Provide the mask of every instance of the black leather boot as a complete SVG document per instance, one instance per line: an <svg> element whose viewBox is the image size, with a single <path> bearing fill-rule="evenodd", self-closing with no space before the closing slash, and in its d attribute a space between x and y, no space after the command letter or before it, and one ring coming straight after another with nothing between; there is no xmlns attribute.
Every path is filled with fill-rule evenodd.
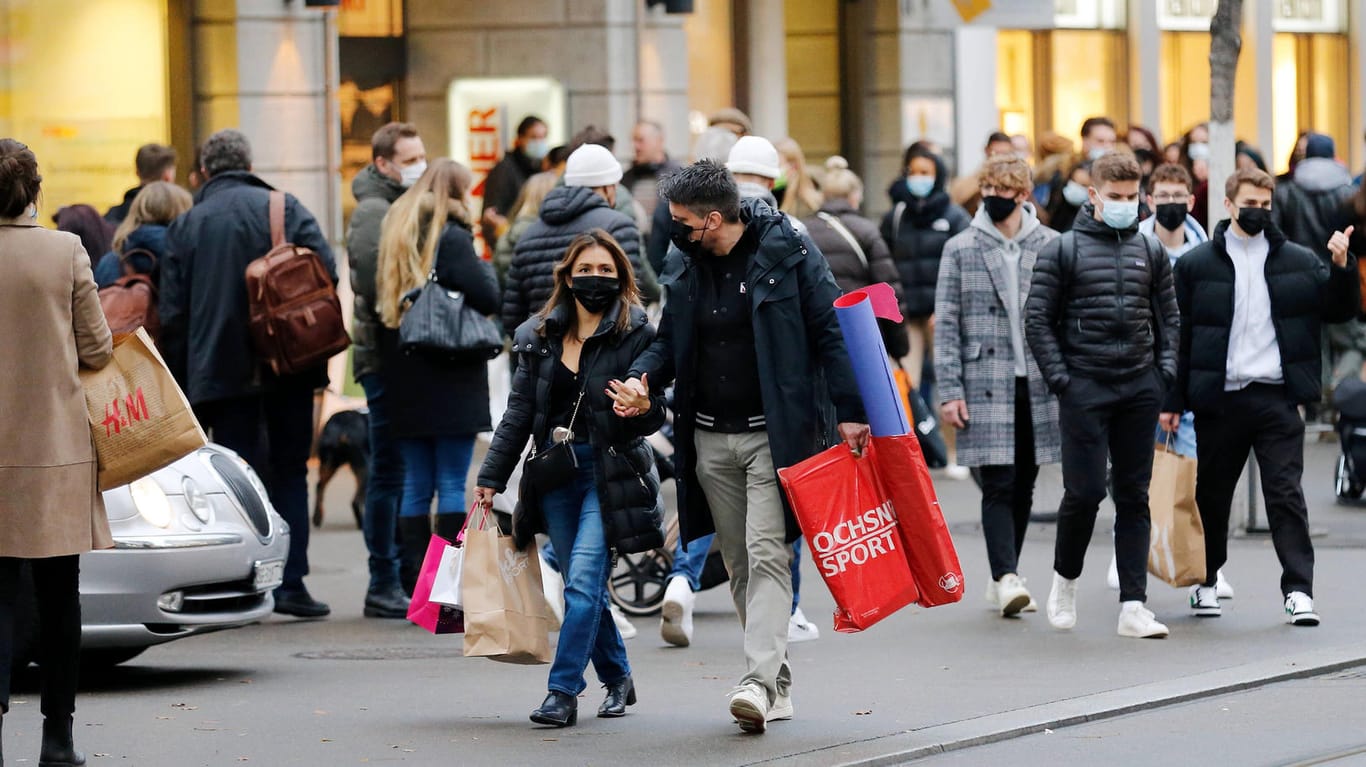
<svg viewBox="0 0 1366 767"><path fill-rule="evenodd" d="M461 511L457 513L438 513L435 517L435 534L454 544L465 523L467 515Z"/></svg>
<svg viewBox="0 0 1366 767"><path fill-rule="evenodd" d="M571 726L577 723L577 699L567 694L555 691L550 691L540 707L531 713L530 718L532 722L559 727Z"/></svg>
<svg viewBox="0 0 1366 767"><path fill-rule="evenodd" d="M85 756L74 748L72 732L72 717L52 718L44 718L42 729L42 737L39 767L79 767L86 764Z"/></svg>
<svg viewBox="0 0 1366 767"><path fill-rule="evenodd" d="M432 535L431 521L427 516L407 517L400 516L398 520L400 575L400 582L405 593L411 597Z"/></svg>
<svg viewBox="0 0 1366 767"><path fill-rule="evenodd" d="M604 686L607 691L605 699L598 711L598 718L610 718L621 717L625 715L627 706L636 704L637 699L632 677L628 676L621 680Z"/></svg>

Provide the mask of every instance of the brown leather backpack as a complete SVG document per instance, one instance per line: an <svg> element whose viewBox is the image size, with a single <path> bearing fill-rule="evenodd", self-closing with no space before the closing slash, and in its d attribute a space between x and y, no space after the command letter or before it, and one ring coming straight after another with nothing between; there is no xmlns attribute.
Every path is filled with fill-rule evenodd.
<svg viewBox="0 0 1366 767"><path fill-rule="evenodd" d="M294 374L320 366L329 358L350 345L337 292L320 257L311 250L285 241L285 194L271 190L269 208L272 249L264 256L250 263L245 271L249 308L249 327L255 351L276 375Z"/></svg>
<svg viewBox="0 0 1366 767"><path fill-rule="evenodd" d="M157 306L158 294L150 275L136 272L131 264L131 257L140 255L150 259L154 269L157 262L156 255L147 249L133 249L121 254L120 260L123 276L108 286L99 290L99 300L111 331L116 335L134 332L139 327L143 327L154 341L159 340L160 323Z"/></svg>

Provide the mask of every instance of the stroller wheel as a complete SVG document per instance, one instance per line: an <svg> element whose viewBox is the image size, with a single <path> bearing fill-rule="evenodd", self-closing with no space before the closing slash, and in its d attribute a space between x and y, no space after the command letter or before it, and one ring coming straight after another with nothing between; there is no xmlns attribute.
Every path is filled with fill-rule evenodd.
<svg viewBox="0 0 1366 767"><path fill-rule="evenodd" d="M662 604L669 574L672 569L672 556L669 549L658 548L643 553L618 556L615 568L611 574L608 585L610 598L625 614L633 616L645 616L657 612Z"/></svg>

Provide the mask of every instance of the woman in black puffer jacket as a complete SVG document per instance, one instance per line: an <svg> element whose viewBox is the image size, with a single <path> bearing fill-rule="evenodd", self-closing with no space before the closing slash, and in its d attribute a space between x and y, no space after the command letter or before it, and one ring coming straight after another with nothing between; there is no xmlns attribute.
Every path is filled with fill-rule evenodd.
<svg viewBox="0 0 1366 767"><path fill-rule="evenodd" d="M943 249L948 240L968 227L971 218L962 208L952 203L946 191L947 170L941 158L922 142L916 142L906 150L904 161L906 175L894 182L888 192L895 207L883 217L881 231L900 273L904 293L903 310L907 323L910 352L905 366L914 384L919 386L925 359L932 347L932 324L939 267Z"/></svg>
<svg viewBox="0 0 1366 767"><path fill-rule="evenodd" d="M624 645L609 611L606 587L612 561L611 548L624 555L663 546L658 478L653 470L653 451L643 438L664 424L663 397L652 395L647 412L629 419L615 415L609 389L618 389L633 361L650 345L655 333L642 308L630 261L616 240L597 228L573 240L555 272L554 289L544 308L516 329L512 349L520 358L508 405L479 474L476 500L489 509L495 494L503 491L530 437L539 450L551 449L558 441L570 441L578 466L572 481L537 498L523 491L512 523L517 546L526 547L536 531L548 533L564 574L565 611L545 701L531 716L533 722L558 726L573 725L577 717L577 697L586 687L584 672L590 657L608 694L597 715L604 717L624 716L626 706L635 702L635 693Z"/></svg>

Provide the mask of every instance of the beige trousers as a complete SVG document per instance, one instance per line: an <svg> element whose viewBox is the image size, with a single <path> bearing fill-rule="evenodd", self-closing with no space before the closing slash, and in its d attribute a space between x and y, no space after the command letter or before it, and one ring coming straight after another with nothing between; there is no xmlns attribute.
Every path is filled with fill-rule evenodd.
<svg viewBox="0 0 1366 767"><path fill-rule="evenodd" d="M786 542L785 514L766 432L724 435L698 429L694 438L697 457L696 474L711 511L724 563L729 573L731 594L743 628L747 671L738 684L758 683L766 690L770 706L778 696L789 695L791 672L787 657L787 640L792 601L791 564L792 549Z"/></svg>

